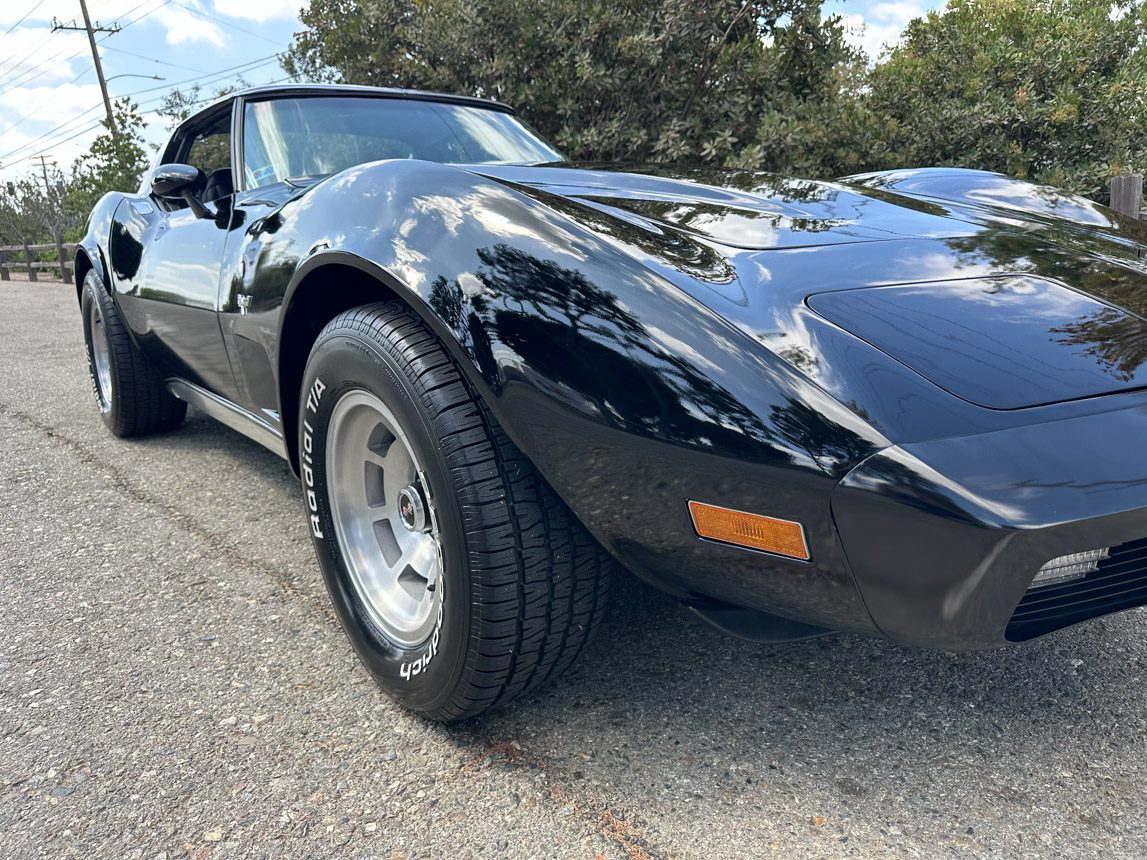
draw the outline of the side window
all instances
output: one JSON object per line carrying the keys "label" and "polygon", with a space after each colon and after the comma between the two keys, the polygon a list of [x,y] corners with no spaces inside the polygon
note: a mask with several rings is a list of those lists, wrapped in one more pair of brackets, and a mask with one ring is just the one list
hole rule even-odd
{"label": "side window", "polygon": [[230,168],[231,158],[230,135],[230,116],[225,116],[219,121],[193,135],[182,161],[200,168],[206,176],[217,170]]}
{"label": "side window", "polygon": [[206,177],[203,195],[205,202],[212,202],[231,195],[234,191],[231,170],[231,129],[230,112],[224,114],[209,124],[190,134],[181,147],[182,155],[176,160],[198,167]]}
{"label": "side window", "polygon": [[243,151],[245,183],[248,188],[257,188],[278,182],[290,175],[285,139],[279,123],[274,101],[248,103],[245,107],[243,129]]}

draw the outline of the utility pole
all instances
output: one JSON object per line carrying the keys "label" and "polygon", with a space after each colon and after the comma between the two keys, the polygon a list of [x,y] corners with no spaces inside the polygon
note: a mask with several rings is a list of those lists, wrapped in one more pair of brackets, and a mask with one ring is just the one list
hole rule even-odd
{"label": "utility pole", "polygon": [[52,190],[49,182],[46,158],[42,153],[38,157],[41,162],[42,171],[45,189],[46,199],[51,200],[52,194]]}
{"label": "utility pole", "polygon": [[[58,245],[62,240],[62,195],[53,192],[49,178],[46,157],[42,153],[38,157],[41,163],[45,192],[44,223],[51,233],[53,239]],[[53,161],[53,167],[57,166]]]}
{"label": "utility pole", "polygon": [[112,34],[117,32],[121,29],[118,24],[114,24],[109,27],[102,26],[98,23],[93,27],[85,0],[79,0],[83,21],[83,26],[78,26],[74,20],[70,24],[64,25],[53,19],[53,32],[60,30],[82,30],[86,31],[92,53],[94,65],[101,90],[109,128],[113,135],[118,134],[106,81],[103,72],[95,36],[96,32]]}

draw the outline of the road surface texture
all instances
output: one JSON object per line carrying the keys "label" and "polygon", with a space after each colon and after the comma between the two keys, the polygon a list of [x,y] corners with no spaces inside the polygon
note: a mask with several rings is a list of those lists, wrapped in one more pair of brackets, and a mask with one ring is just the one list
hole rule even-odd
{"label": "road surface texture", "polygon": [[334,619],[310,548],[295,478],[277,457],[193,410],[181,432],[139,441],[119,441],[104,432],[89,391],[74,289],[63,285],[5,283],[0,290],[0,448],[4,493],[0,521],[0,857],[169,858],[532,858],[1147,857],[1147,615],[1136,610],[1021,646],[984,653],[942,654],[851,635],[781,646],[748,645],[713,632],[677,605],[627,577],[616,585],[614,606],[595,644],[566,678],[509,708],[457,728],[428,724],[392,706],[359,666]]}

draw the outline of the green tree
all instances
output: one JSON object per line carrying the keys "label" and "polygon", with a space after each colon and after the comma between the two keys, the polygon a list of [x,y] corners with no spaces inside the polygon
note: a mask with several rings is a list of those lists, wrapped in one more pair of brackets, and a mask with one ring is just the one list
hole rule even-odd
{"label": "green tree", "polygon": [[142,134],[145,124],[136,105],[129,100],[123,99],[115,102],[114,109],[117,131],[108,128],[94,140],[89,151],[74,162],[72,180],[65,199],[65,208],[70,212],[78,212],[86,216],[102,196],[111,191],[134,191],[139,185],[142,176],[149,164],[148,153]]}
{"label": "green tree", "polygon": [[[54,165],[39,177],[29,177],[16,184],[22,212],[34,219],[52,241],[62,241],[68,231],[82,224],[82,214],[70,211],[65,204],[67,192],[67,185],[64,175],[60,169]],[[46,180],[47,184],[42,184],[42,180]]]}
{"label": "green tree", "polygon": [[831,138],[831,126],[852,109],[860,58],[844,41],[838,18],[822,18],[819,0],[553,0],[311,0],[300,16],[304,26],[283,59],[286,69],[297,78],[442,90],[501,99],[516,106],[524,117],[575,159],[688,161],[750,167],[800,166],[818,173],[852,150]]}
{"label": "green tree", "polygon": [[[62,241],[69,237],[69,232],[83,222],[63,205],[66,192],[66,176],[53,164],[20,179],[5,182],[0,190],[0,245],[44,244]],[[24,261],[23,251],[0,252],[0,256],[9,261]],[[36,256],[41,261],[55,260],[58,256],[54,250],[39,252]]]}
{"label": "green tree", "polygon": [[1147,11],[1138,0],[971,0],[950,0],[946,8],[909,24],[902,44],[872,70],[864,104],[870,166],[957,165],[977,167],[1067,188],[1100,200],[1106,200],[1109,176],[1147,164]]}
{"label": "green tree", "polygon": [[0,197],[0,244],[40,244],[63,234],[70,223],[61,203],[64,193],[64,176],[54,167],[49,174],[49,186],[46,190],[40,177],[30,175],[22,179],[6,182]]}
{"label": "green tree", "polygon": [[164,96],[161,106],[156,109],[156,113],[168,119],[169,126],[172,130],[198,110],[214,101],[251,85],[240,75],[232,84],[213,87],[205,94],[201,85],[196,83],[185,89],[174,88]]}

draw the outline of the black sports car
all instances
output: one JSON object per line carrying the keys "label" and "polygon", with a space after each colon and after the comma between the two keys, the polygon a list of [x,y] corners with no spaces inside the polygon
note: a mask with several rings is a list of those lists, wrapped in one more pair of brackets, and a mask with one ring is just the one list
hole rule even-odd
{"label": "black sports car", "polygon": [[603,613],[614,559],[730,633],[766,642],[843,631],[877,633],[926,646],[974,648],[1027,639],[1094,616],[1147,603],[1147,232],[1141,224],[1080,198],[990,173],[952,169],[911,170],[816,183],[745,171],[571,164],[501,104],[447,95],[353,87],[290,86],[247,90],[206,108],[176,129],[137,193],[110,194],[97,205],[75,261],[94,392],[106,425],[120,437],[175,429],[191,403],[285,457],[301,477],[306,520],[336,609],[357,652],[381,684],[407,706],[436,719],[464,718],[540,684],[573,661]]}

